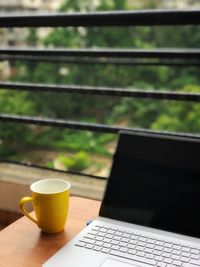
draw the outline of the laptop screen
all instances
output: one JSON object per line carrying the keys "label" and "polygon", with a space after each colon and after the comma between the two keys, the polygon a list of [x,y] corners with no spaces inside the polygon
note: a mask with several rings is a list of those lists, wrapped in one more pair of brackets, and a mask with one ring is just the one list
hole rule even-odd
{"label": "laptop screen", "polygon": [[113,164],[108,182],[107,187],[100,211],[100,216],[150,227],[187,235],[200,238],[200,141],[196,139],[187,138],[135,133],[127,132],[121,132],[119,138],[118,145],[113,160]]}

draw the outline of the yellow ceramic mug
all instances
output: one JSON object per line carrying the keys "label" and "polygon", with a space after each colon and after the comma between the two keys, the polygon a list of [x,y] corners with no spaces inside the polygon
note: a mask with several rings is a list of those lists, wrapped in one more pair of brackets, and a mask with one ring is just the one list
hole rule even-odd
{"label": "yellow ceramic mug", "polygon": [[[27,216],[30,220],[37,224],[38,226],[43,232],[51,234],[57,233],[63,230],[65,225],[68,212],[69,200],[69,192],[70,186],[69,182],[64,180],[54,179],[43,179],[45,180],[40,180],[34,183],[30,187],[32,193],[32,197],[23,197],[19,203],[19,207],[23,214]],[[24,205],[30,201],[32,201],[36,217],[36,219],[31,216],[26,210]]]}

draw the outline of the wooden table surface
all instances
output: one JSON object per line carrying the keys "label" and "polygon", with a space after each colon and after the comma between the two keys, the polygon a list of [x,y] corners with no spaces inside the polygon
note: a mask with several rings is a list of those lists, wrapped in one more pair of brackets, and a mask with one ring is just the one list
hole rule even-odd
{"label": "wooden table surface", "polygon": [[92,200],[75,197],[70,197],[70,204],[69,213],[65,229],[64,231],[58,234],[54,235],[47,235],[41,232],[39,228],[27,218],[23,217],[7,227],[0,232],[0,267],[37,267],[41,266],[44,262],[78,233],[82,229],[86,226],[86,221],[89,219],[95,219],[98,215],[99,208],[101,202]]}

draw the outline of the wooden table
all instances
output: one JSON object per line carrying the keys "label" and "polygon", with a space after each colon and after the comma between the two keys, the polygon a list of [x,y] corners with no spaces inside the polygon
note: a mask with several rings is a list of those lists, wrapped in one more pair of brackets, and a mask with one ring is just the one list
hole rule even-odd
{"label": "wooden table", "polygon": [[54,235],[47,235],[42,233],[38,227],[27,218],[23,217],[7,227],[0,232],[0,267],[37,267],[41,266],[44,262],[78,233],[82,229],[86,226],[86,221],[89,219],[93,219],[97,217],[100,205],[100,202],[92,200],[75,197],[70,197],[70,204],[69,215],[67,221],[66,226],[64,231],[58,234]]}

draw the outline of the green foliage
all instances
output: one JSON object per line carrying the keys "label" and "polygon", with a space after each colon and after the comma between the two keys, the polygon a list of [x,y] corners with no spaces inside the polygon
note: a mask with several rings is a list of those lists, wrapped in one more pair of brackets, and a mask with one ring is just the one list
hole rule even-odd
{"label": "green foliage", "polygon": [[[199,133],[200,129],[200,104],[198,103],[175,102],[171,104],[169,109],[169,103],[165,103],[163,113],[162,113],[156,117],[158,118],[152,123],[151,128],[157,130],[166,130],[171,131],[186,132]],[[200,93],[200,86],[191,85],[189,86],[185,86],[181,91],[185,92]]]}
{"label": "green foliage", "polygon": [[[0,124],[0,155],[3,157],[9,155],[14,154],[20,145],[22,150],[22,145],[26,140],[29,133],[30,135],[30,129],[28,126],[21,124],[11,123],[5,122]],[[2,90],[0,90],[0,113],[22,114],[31,115],[33,114],[34,104],[27,99],[27,93],[25,92],[20,92],[22,93],[17,92]]]}
{"label": "green foliage", "polygon": [[[184,68],[157,66],[125,66],[103,65],[90,65],[43,63],[32,63],[25,66],[28,68],[21,78],[29,82],[35,82],[59,84],[72,84],[96,86],[124,87],[133,88],[163,89],[172,90],[192,84],[198,84],[200,80],[197,69],[192,67]],[[59,28],[52,30],[43,42],[46,47],[63,47],[72,48],[87,47],[136,48],[173,47],[198,47],[200,41],[199,26],[173,26],[173,32],[171,26],[162,27],[157,26],[153,27],[75,27]],[[88,119],[97,122],[104,122],[108,121],[112,122],[112,118],[116,117],[116,110],[123,109],[123,116],[131,117],[131,123],[137,124],[141,120],[140,125],[149,126],[157,116],[158,112],[162,111],[162,105],[155,103],[157,101],[129,100],[125,100],[115,97],[84,96],[84,102],[82,95],[74,94],[58,94],[48,93],[38,94],[30,93],[29,98],[36,103],[36,110],[40,115],[69,119],[84,120]],[[100,10],[127,10],[132,6],[129,1],[111,0],[104,0],[95,4],[90,0],[81,1],[77,0],[65,0],[60,10],[66,12]],[[161,6],[161,1],[147,0],[141,2],[141,8],[154,8]]]}
{"label": "green foliage", "polygon": [[22,114],[32,115],[34,107],[34,104],[30,101],[27,100],[28,96],[28,93],[24,92],[22,92],[3,90],[1,88],[0,93],[0,112],[3,113],[8,113],[15,114],[13,113]]}
{"label": "green foliage", "polygon": [[118,122],[122,122],[124,121],[126,125],[130,126],[146,128],[150,128],[151,123],[155,120],[160,113],[162,113],[163,107],[163,103],[162,101],[156,102],[152,100],[146,99],[142,100],[136,99],[125,98],[121,100],[121,102],[117,105],[116,105],[113,111],[110,119]]}
{"label": "green foliage", "polygon": [[90,164],[90,162],[89,157],[87,153],[83,151],[81,151],[71,156],[60,155],[58,158],[58,159],[68,170],[75,171],[81,171],[87,168]]}
{"label": "green foliage", "polygon": [[51,161],[50,161],[46,163],[46,167],[49,168],[54,169],[54,163]]}
{"label": "green foliage", "polygon": [[78,151],[82,150],[88,152],[95,153],[109,157],[112,155],[107,151],[106,146],[107,143],[116,141],[115,135],[111,134],[99,134],[86,131],[63,130],[51,128],[46,126],[43,130],[38,129],[37,133],[31,135],[29,140],[29,144],[31,144],[37,147],[40,147],[48,149],[61,150],[65,151],[67,149],[70,151]]}
{"label": "green foliage", "polygon": [[[200,106],[196,103],[189,103],[147,99],[128,98],[82,95],[70,93],[64,94],[30,92],[25,94],[16,94],[8,92],[0,93],[0,102],[1,112],[37,115],[73,120],[124,125],[162,130],[193,132],[200,132]],[[130,66],[85,64],[21,62],[17,62],[14,80],[39,83],[75,85],[104,86],[111,87],[177,91],[184,91],[199,92],[200,76],[196,67],[149,66],[140,66],[136,65]],[[76,27],[56,28],[50,32],[46,38],[42,41],[44,46],[49,47],[76,48],[104,48],[108,47],[112,49],[119,48],[140,48],[148,49],[152,48],[177,47],[182,48],[199,47],[200,39],[200,26],[188,25],[190,26],[118,27]],[[85,151],[110,156],[106,149],[106,144],[115,140],[113,135],[103,135],[87,132],[51,128],[47,127],[42,129],[38,127],[34,133],[26,132],[30,129],[23,125],[11,126],[6,123],[0,128],[0,138],[3,142],[12,143],[12,148],[22,139],[21,132],[23,132],[23,140],[27,138],[31,145],[60,150]],[[104,0],[100,1],[84,0],[65,0],[59,11],[66,12],[73,12],[123,10],[128,10],[132,8],[159,8],[162,4],[161,0],[126,1],[116,0]],[[36,45],[39,41],[36,29],[30,29],[30,34],[27,39],[28,45]],[[76,161],[76,159],[68,159],[68,161]]]}
{"label": "green foliage", "polygon": [[29,46],[32,46],[36,45],[37,41],[38,41],[37,30],[36,28],[30,28],[29,32],[30,30],[28,37],[27,35],[26,41]]}

